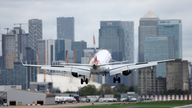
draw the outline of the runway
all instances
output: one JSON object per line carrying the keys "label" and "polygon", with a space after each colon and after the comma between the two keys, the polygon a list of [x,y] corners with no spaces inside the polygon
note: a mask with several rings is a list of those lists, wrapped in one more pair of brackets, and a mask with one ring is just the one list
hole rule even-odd
{"label": "runway", "polygon": [[175,107],[173,108],[192,108],[192,104],[188,105]]}
{"label": "runway", "polygon": [[98,105],[106,104],[110,104],[119,103],[117,102],[104,102],[100,103],[96,102],[98,103],[72,103],[62,104],[48,105],[41,105],[43,106],[38,105],[26,106],[28,105],[16,106],[9,106],[5,108],[27,108],[25,107],[30,108],[71,108],[83,106]]}

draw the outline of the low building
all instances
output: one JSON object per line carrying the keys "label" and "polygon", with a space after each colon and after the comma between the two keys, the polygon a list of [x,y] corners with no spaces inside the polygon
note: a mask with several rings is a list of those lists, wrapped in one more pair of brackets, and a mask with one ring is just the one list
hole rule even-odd
{"label": "low building", "polygon": [[14,105],[12,106],[21,105],[36,104],[44,105],[42,104],[45,104],[46,100],[46,94],[44,93],[35,92],[27,91],[19,89],[19,86],[15,86],[15,88],[11,86],[10,87],[8,86],[1,86],[0,88],[1,98],[3,98],[5,104],[6,102],[8,106],[9,105]]}
{"label": "low building", "polygon": [[189,62],[185,60],[177,59],[179,60],[171,61],[167,62],[166,65],[166,73],[167,71],[166,80],[166,87],[167,91],[172,90],[176,90],[189,91],[189,69],[188,65],[189,67]]}
{"label": "low building", "polygon": [[53,83],[51,82],[30,82],[30,90],[33,91],[34,91],[38,92],[36,91],[41,92],[47,93],[45,92],[51,92],[53,89]]}
{"label": "low building", "polygon": [[156,93],[156,88],[155,90],[156,85],[155,80],[156,82],[156,78],[155,75],[156,77],[155,73],[156,74],[155,70],[157,69],[154,68],[149,67],[145,68],[139,69],[139,74],[138,89],[138,93],[141,95],[151,95]]}
{"label": "low building", "polygon": [[190,90],[192,94],[192,63],[189,64],[189,68],[190,72],[189,70],[190,74],[189,72],[190,76]]}

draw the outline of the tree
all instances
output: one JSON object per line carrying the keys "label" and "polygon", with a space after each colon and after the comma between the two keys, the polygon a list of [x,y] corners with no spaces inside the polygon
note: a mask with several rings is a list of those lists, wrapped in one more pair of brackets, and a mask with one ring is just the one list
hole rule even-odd
{"label": "tree", "polygon": [[100,89],[100,91],[99,89],[100,94],[113,94],[114,93],[113,90],[110,85],[104,84],[103,84]]}
{"label": "tree", "polygon": [[117,93],[124,93],[128,92],[128,86],[127,86],[123,84],[121,84],[117,85],[114,89],[114,91]]}
{"label": "tree", "polygon": [[93,95],[97,95],[98,93],[98,92],[95,86],[93,85],[88,85],[86,86],[85,86],[79,89],[79,95],[82,96]]}

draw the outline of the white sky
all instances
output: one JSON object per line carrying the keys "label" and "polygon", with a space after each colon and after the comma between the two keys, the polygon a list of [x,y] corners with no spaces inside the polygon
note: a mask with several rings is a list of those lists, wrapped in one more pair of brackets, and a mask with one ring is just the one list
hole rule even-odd
{"label": "white sky", "polygon": [[[139,19],[144,16],[145,13],[150,10],[154,11],[160,19],[181,19],[183,23],[183,58],[187,59],[192,61],[192,29],[191,31],[192,25],[192,13],[191,15],[192,7],[192,0],[0,0],[0,34],[5,32],[4,28],[8,27],[12,28],[14,23],[27,23],[28,19],[37,18],[43,20],[43,39],[56,39],[56,17],[62,16],[67,17],[71,16],[75,17],[75,40],[84,40],[88,42],[89,47],[93,46],[92,39],[94,33],[96,37],[96,41],[98,44],[98,33],[99,25],[101,20],[117,20],[134,21],[135,27],[135,33],[134,31],[136,42],[137,42],[138,33],[138,29]],[[24,25],[24,26],[27,31],[27,25]]]}

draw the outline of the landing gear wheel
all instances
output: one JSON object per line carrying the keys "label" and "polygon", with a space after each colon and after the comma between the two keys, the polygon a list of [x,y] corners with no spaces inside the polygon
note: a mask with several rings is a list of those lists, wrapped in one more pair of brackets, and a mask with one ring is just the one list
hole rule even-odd
{"label": "landing gear wheel", "polygon": [[119,77],[114,77],[113,79],[113,83],[116,83],[116,80],[119,84],[121,82],[121,78]]}
{"label": "landing gear wheel", "polygon": [[88,78],[81,78],[81,84],[83,84],[85,82],[87,85],[89,81]]}
{"label": "landing gear wheel", "polygon": [[86,78],[85,81],[86,84],[88,84],[88,78]]}
{"label": "landing gear wheel", "polygon": [[81,84],[83,84],[84,80],[82,78],[81,80]]}
{"label": "landing gear wheel", "polygon": [[116,83],[116,79],[117,78],[113,77],[113,83]]}
{"label": "landing gear wheel", "polygon": [[121,83],[121,78],[119,76],[117,79],[118,83]]}

